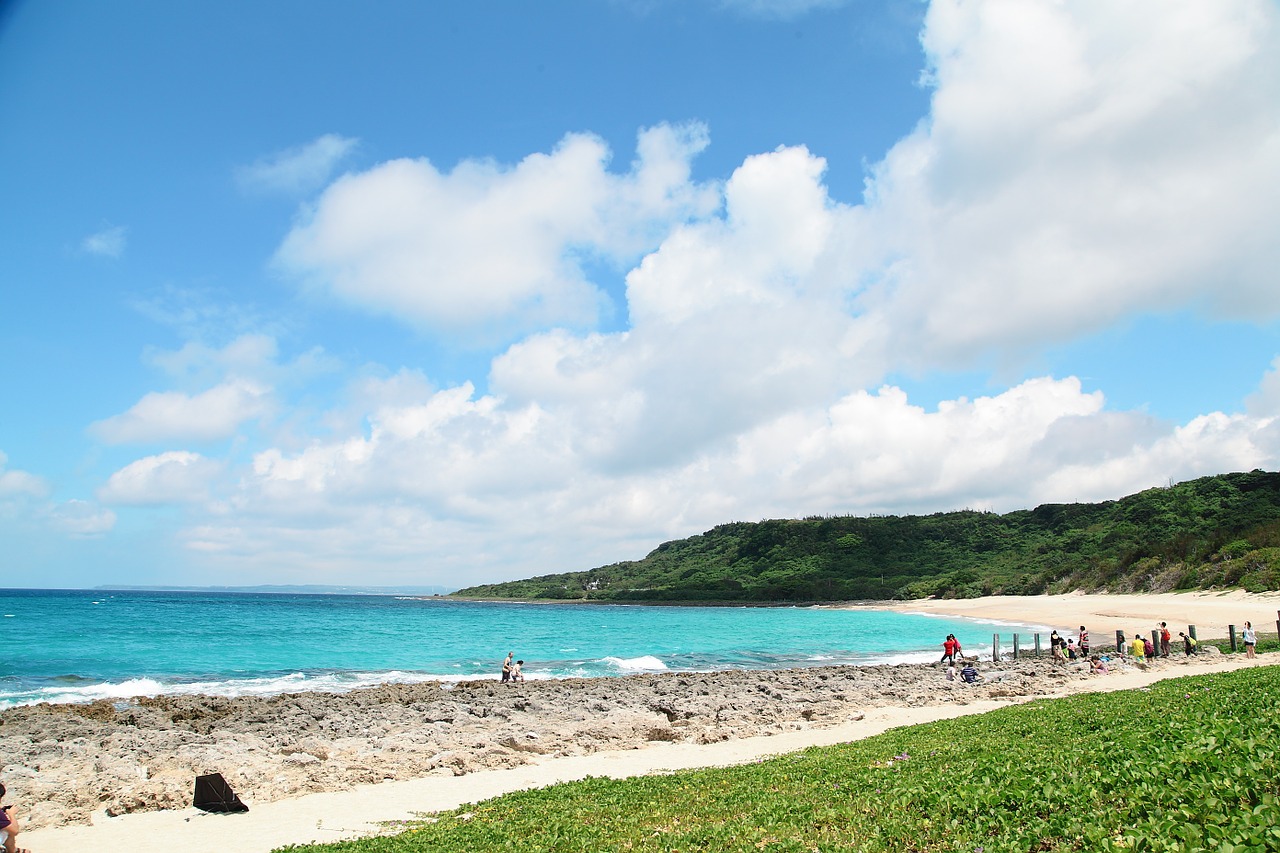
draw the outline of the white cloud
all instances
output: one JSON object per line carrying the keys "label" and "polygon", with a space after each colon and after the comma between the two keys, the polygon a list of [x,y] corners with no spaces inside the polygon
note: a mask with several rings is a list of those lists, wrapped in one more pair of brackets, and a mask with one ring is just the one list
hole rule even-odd
{"label": "white cloud", "polygon": [[0,501],[12,500],[20,498],[36,498],[45,497],[50,491],[48,484],[43,478],[25,471],[12,469],[6,469],[7,457],[5,453],[0,452]]}
{"label": "white cloud", "polygon": [[115,259],[122,256],[126,247],[127,229],[123,226],[116,226],[106,228],[84,238],[81,244],[82,251],[92,254]]}
{"label": "white cloud", "polygon": [[323,186],[331,177],[335,169],[358,146],[358,140],[333,134],[326,134],[305,145],[277,152],[250,165],[236,169],[237,180],[244,189],[295,195],[311,192]]}
{"label": "white cloud", "polygon": [[137,460],[112,474],[105,486],[98,491],[97,496],[102,503],[120,505],[152,505],[195,503],[209,499],[211,480],[223,469],[220,464],[195,453],[184,451],[171,451]]}
{"label": "white cloud", "polygon": [[938,0],[930,5],[923,38],[936,88],[929,119],[891,151],[868,182],[868,205],[853,235],[867,287],[861,296],[862,336],[925,367],[1002,351],[1019,352],[1102,328],[1133,312],[1159,312],[1202,303],[1231,316],[1277,316],[1280,303],[1273,272],[1280,264],[1280,120],[1280,14],[1273,3],[1044,3]]}
{"label": "white cloud", "polygon": [[532,154],[510,169],[491,162],[465,161],[446,174],[425,160],[396,160],[332,184],[280,247],[276,261],[281,269],[368,311],[390,314],[420,327],[457,333],[506,335],[552,325],[590,326],[601,312],[605,296],[584,277],[583,258],[625,258],[656,244],[673,224],[705,212],[716,196],[689,181],[689,160],[707,145],[706,131],[698,125],[678,128],[663,125],[640,134],[637,159],[628,175],[618,176],[605,171],[610,154],[602,141],[588,135],[568,134],[551,154]]}
{"label": "white cloud", "polygon": [[[582,568],[640,555],[656,543],[728,521],[822,513],[927,512],[968,506],[1003,511],[1049,501],[1102,500],[1173,480],[1280,464],[1280,367],[1266,375],[1241,414],[1209,413],[1175,425],[1140,412],[1114,411],[1073,377],[1040,377],[927,409],[884,380],[887,374],[1012,360],[1136,315],[1189,306],[1265,318],[1280,314],[1280,242],[1280,12],[1269,2],[1074,4],[939,0],[930,7],[924,38],[935,89],[932,114],[873,170],[862,206],[837,205],[826,195],[823,160],[799,145],[749,157],[721,187],[692,182],[688,162],[708,143],[702,127],[647,130],[628,174],[609,173],[604,143],[579,134],[512,167],[469,161],[444,174],[424,160],[387,163],[332,184],[277,252],[282,268],[365,310],[387,313],[421,329],[524,334],[493,360],[487,395],[465,382],[442,389],[414,368],[367,377],[324,420],[330,434],[259,450],[235,493],[185,536],[193,551],[262,566],[302,562],[335,575],[376,565],[422,582],[453,583]],[[602,294],[588,279],[586,258],[626,265],[627,330],[607,334],[591,328]],[[144,424],[196,420],[166,413],[218,408],[180,394],[101,429],[136,435]],[[175,375],[195,376],[184,364],[210,358],[186,350],[165,359]],[[246,339],[246,360],[274,358]]]}
{"label": "white cloud", "polygon": [[825,407],[796,407],[741,431],[733,438],[682,461],[620,470],[593,457],[589,443],[601,437],[588,400],[579,400],[555,412],[533,404],[512,407],[465,386],[432,393],[415,405],[387,406],[372,418],[368,433],[320,441],[295,454],[272,449],[258,455],[225,513],[187,532],[188,545],[197,551],[264,566],[306,557],[333,578],[358,566],[443,584],[579,569],[641,555],[662,540],[689,535],[726,521],[832,513],[928,512],[965,507],[1005,511],[1045,502],[1111,499],[1155,485],[1210,473],[1274,466],[1280,461],[1280,436],[1275,419],[1211,414],[1176,427],[1139,414],[1108,412],[1101,394],[1083,392],[1077,380],[1041,378],[987,397],[946,402],[932,411],[913,405],[898,388],[851,392]]}
{"label": "white cloud", "polygon": [[266,415],[272,408],[270,389],[253,381],[238,379],[230,379],[199,394],[191,395],[179,391],[149,393],[126,412],[94,423],[89,427],[92,435],[110,444],[168,441],[213,441],[228,438],[245,422]]}
{"label": "white cloud", "polygon": [[73,499],[62,503],[53,505],[47,510],[47,519],[52,527],[75,538],[97,538],[113,530],[117,520],[115,513],[86,501]]}

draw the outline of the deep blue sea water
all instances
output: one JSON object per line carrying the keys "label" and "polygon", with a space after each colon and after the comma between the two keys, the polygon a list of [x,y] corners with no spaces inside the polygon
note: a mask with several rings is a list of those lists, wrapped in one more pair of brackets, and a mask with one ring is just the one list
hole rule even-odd
{"label": "deep blue sea water", "polygon": [[307,690],[341,691],[381,683],[495,677],[507,650],[524,660],[529,679],[621,675],[642,671],[764,669],[843,664],[867,664],[937,659],[944,635],[955,632],[968,652],[990,651],[993,633],[1002,633],[1002,646],[1011,642],[1014,626],[880,611],[819,608],[675,607],[485,603],[394,596],[73,590],[0,590],[0,641],[6,653],[0,665],[0,708],[35,702],[78,702],[164,693],[269,694]]}

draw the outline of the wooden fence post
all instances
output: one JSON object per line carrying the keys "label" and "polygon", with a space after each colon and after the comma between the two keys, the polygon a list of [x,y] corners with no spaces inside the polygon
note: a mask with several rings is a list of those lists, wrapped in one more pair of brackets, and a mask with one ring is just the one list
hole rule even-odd
{"label": "wooden fence post", "polygon": [[1000,634],[993,634],[993,661],[998,662],[1000,658],[999,643]]}
{"label": "wooden fence post", "polygon": [[1229,636],[1230,648],[1233,653],[1237,651],[1236,627],[1233,623],[1228,626],[1229,630]]}
{"label": "wooden fence post", "polygon": [[[1034,635],[1034,654],[1036,658],[1040,657],[1042,652],[1041,647],[1040,633],[1036,632]],[[1277,623],[1278,627],[1278,631],[1280,631],[1280,618],[1278,618]],[[1280,617],[1280,611],[1278,611],[1278,617]]]}
{"label": "wooden fence post", "polygon": [[1117,653],[1123,656],[1126,644],[1125,641],[1125,635],[1122,630],[1118,630],[1115,632],[1116,636],[1116,649]]}
{"label": "wooden fence post", "polygon": [[1013,660],[1019,660],[1019,647],[1020,635],[1017,633],[1013,633]]}

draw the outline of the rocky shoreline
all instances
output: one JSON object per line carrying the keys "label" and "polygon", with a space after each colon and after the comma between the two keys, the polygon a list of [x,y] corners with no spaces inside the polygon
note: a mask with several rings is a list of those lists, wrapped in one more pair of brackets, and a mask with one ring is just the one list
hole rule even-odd
{"label": "rocky shoreline", "polygon": [[[641,748],[652,742],[704,743],[848,723],[870,708],[963,704],[990,699],[1017,701],[1087,689],[1091,677],[1082,663],[1059,667],[1042,658],[982,665],[986,681],[972,685],[947,680],[939,667],[921,664],[703,673],[668,673],[609,678],[538,681],[509,686],[490,681],[388,685],[342,694],[304,693],[265,697],[165,696],[83,705],[35,705],[0,711],[0,748],[4,755],[3,778],[30,829],[89,822],[94,812],[124,813],[189,807],[194,776],[219,771],[246,802],[265,802],[379,782],[519,766],[553,756],[579,756],[609,750]],[[1184,658],[1172,658],[1154,665],[1175,675]]]}

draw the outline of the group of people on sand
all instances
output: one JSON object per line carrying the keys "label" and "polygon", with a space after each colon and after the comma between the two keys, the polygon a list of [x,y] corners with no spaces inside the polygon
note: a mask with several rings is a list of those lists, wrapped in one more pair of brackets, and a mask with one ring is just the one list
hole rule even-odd
{"label": "group of people on sand", "polygon": [[1050,638],[1050,649],[1053,660],[1062,663],[1090,657],[1090,641],[1087,629],[1082,625],[1079,629],[1078,638],[1062,637],[1055,628],[1052,632]]}
{"label": "group of people on sand", "polygon": [[[950,682],[958,678],[967,683],[974,683],[982,679],[972,659],[965,659],[962,654],[961,644],[954,634],[948,634],[943,644],[944,652],[939,663],[947,663],[946,677]],[[956,666],[957,662],[963,663],[963,667],[958,671]]]}
{"label": "group of people on sand", "polygon": [[[1158,635],[1159,639],[1158,654],[1154,642],[1145,640],[1140,634],[1135,634],[1134,639],[1130,645],[1130,652],[1136,658],[1151,661],[1156,657],[1166,658],[1170,656],[1172,637],[1166,623],[1161,621]],[[1257,634],[1250,621],[1246,620],[1242,632],[1242,638],[1247,658],[1256,658]],[[1182,642],[1185,656],[1190,656],[1198,653],[1198,640],[1187,632],[1179,632],[1178,636]]]}
{"label": "group of people on sand", "polygon": [[[1157,658],[1167,658],[1171,656],[1172,636],[1166,622],[1162,622],[1151,640],[1147,640],[1140,634],[1135,634],[1129,646],[1130,653],[1135,659],[1152,662]],[[1179,632],[1178,636],[1182,643],[1185,656],[1190,656],[1198,653],[1198,640],[1188,632]],[[1246,643],[1248,657],[1253,657],[1257,634],[1252,630],[1251,623],[1246,622],[1246,635],[1250,638]]]}
{"label": "group of people on sand", "polygon": [[510,651],[503,662],[501,672],[501,683],[510,683],[525,682],[525,677],[522,670],[524,664],[524,660],[515,660],[513,663],[514,653]]}
{"label": "group of people on sand", "polygon": [[[26,849],[17,847],[16,838],[20,830],[18,822],[9,812],[14,808],[10,805],[0,806],[0,848],[6,853],[30,853]],[[7,794],[4,785],[0,782],[0,800]]]}

